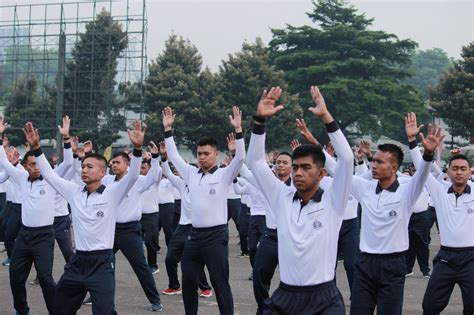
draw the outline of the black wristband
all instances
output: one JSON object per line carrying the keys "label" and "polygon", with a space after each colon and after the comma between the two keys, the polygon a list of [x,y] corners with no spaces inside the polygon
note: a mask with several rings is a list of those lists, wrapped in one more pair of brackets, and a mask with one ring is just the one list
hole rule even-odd
{"label": "black wristband", "polygon": [[142,149],[140,149],[134,148],[133,151],[133,156],[137,157],[141,157],[142,155]]}
{"label": "black wristband", "polygon": [[71,143],[69,142],[65,143],[64,144],[64,149],[68,149],[71,148]]}
{"label": "black wristband", "polygon": [[254,134],[261,135],[265,133],[265,125],[263,124],[254,124],[253,127],[252,131]]}
{"label": "black wristband", "polygon": [[243,137],[243,132],[239,132],[235,134],[235,139],[242,139]]}
{"label": "black wristband", "polygon": [[253,117],[254,121],[258,122],[259,123],[264,124],[266,122],[266,118],[255,115]]}
{"label": "black wristband", "polygon": [[173,134],[172,130],[168,130],[170,131],[165,131],[165,138],[168,138],[173,136]]}
{"label": "black wristband", "polygon": [[429,162],[433,161],[434,157],[434,152],[433,154],[429,154],[426,152],[424,152],[423,156],[423,160],[427,161],[428,162]]}
{"label": "black wristband", "polygon": [[40,148],[36,149],[33,151],[35,157],[38,157],[43,154],[42,149]]}
{"label": "black wristband", "polygon": [[157,158],[159,157],[159,154],[157,153],[152,153],[152,158],[156,159]]}
{"label": "black wristband", "polygon": [[333,121],[327,124],[325,124],[327,132],[330,133],[337,132],[335,131],[339,130],[339,127],[335,120],[333,120]]}
{"label": "black wristband", "polygon": [[162,163],[167,161],[167,158],[165,158],[161,157],[161,161]]}
{"label": "black wristband", "polygon": [[371,156],[369,157],[368,155],[367,158],[368,162],[372,162],[373,161],[373,157]]}
{"label": "black wristband", "polygon": [[357,165],[361,165],[364,164],[364,161],[362,160],[358,161],[357,160]]}
{"label": "black wristband", "polygon": [[79,157],[78,154],[74,154],[73,152],[73,158],[76,159]]}
{"label": "black wristband", "polygon": [[411,141],[408,143],[409,147],[410,150],[416,148],[417,146],[417,142],[418,141],[414,140],[412,141]]}

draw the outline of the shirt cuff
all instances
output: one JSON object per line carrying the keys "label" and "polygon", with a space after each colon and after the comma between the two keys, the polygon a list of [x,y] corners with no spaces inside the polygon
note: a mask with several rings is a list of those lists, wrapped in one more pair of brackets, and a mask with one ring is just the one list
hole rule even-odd
{"label": "shirt cuff", "polygon": [[165,131],[165,138],[168,138],[173,136],[173,134],[172,130],[168,131]]}
{"label": "shirt cuff", "polygon": [[37,149],[33,151],[35,157],[38,157],[43,154],[42,149],[40,148]]}
{"label": "shirt cuff", "polygon": [[237,134],[236,132],[235,138],[238,139],[242,139],[243,137],[243,132],[238,132]]}
{"label": "shirt cuff", "polygon": [[432,155],[425,153],[423,155],[423,160],[427,161],[428,162],[432,162],[434,157],[434,154],[430,154]]}
{"label": "shirt cuff", "polygon": [[134,148],[133,151],[133,156],[137,157],[141,157],[142,155],[142,149],[140,149]]}
{"label": "shirt cuff", "polygon": [[339,127],[335,120],[333,120],[333,121],[327,124],[325,124],[326,128],[328,133],[332,133],[337,131],[338,129],[339,131]]}
{"label": "shirt cuff", "polygon": [[259,135],[263,135],[265,132],[265,124],[254,124],[253,127],[252,132],[255,134]]}
{"label": "shirt cuff", "polygon": [[157,153],[152,153],[152,158],[155,159],[159,157],[159,154]]}
{"label": "shirt cuff", "polygon": [[71,148],[71,143],[69,142],[65,143],[64,144],[64,149],[68,149]]}
{"label": "shirt cuff", "polygon": [[417,146],[417,142],[418,141],[414,140],[412,141],[411,141],[408,143],[409,147],[410,150],[416,148]]}

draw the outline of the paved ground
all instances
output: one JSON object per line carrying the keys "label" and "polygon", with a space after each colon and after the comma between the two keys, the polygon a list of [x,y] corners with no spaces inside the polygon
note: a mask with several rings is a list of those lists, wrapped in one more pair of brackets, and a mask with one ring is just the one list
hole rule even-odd
{"label": "paved ground", "polygon": [[[238,238],[232,223],[231,226],[230,253],[230,272],[231,286],[233,291],[235,307],[235,314],[255,314],[256,306],[254,301],[251,282],[247,280],[250,270],[250,265],[248,259],[236,258],[238,252]],[[152,313],[147,311],[149,305],[130,266],[120,253],[117,255],[116,272],[116,307],[119,314],[143,314]],[[421,303],[428,280],[422,278],[420,272],[416,269],[415,276],[407,279],[405,287],[404,308],[403,314],[422,314]],[[0,265],[0,314],[14,314],[11,292],[9,287],[8,268]],[[47,314],[39,286],[32,286],[27,284],[28,299],[32,315]],[[162,301],[165,309],[163,314],[184,314],[184,310],[181,295],[173,296],[162,296]],[[462,301],[460,291],[456,286],[449,305],[443,314],[462,314]],[[337,273],[338,285],[345,299],[347,312],[349,301],[349,293],[345,273],[342,265],[338,265]],[[215,297],[208,299],[200,298],[199,314],[219,314]],[[164,252],[166,247],[162,244],[163,252],[158,256],[161,270],[159,274],[155,275],[156,283],[160,290],[164,289],[167,284],[167,278],[164,263]],[[54,273],[54,277],[57,282],[62,272],[64,261],[56,246]],[[432,234],[433,240],[431,248],[431,258],[439,247],[439,234]],[[83,306],[77,314],[91,314],[91,307]],[[272,289],[278,284],[278,273],[272,281]],[[28,281],[32,280],[35,274],[32,270]],[[4,252],[0,257],[1,261],[7,256]],[[160,237],[160,242],[164,241],[164,237]]]}

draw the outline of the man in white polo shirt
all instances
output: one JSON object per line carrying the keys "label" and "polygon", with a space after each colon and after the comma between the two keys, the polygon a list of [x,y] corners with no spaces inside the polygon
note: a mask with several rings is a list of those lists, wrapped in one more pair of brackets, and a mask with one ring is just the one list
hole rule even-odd
{"label": "man in white polo shirt", "polygon": [[[431,201],[436,210],[440,233],[441,247],[433,262],[433,270],[423,300],[423,306],[424,314],[429,315],[440,314],[448,304],[454,285],[458,284],[461,290],[463,303],[463,314],[474,314],[474,195],[472,182],[469,181],[470,171],[470,164],[466,155],[458,154],[450,157],[447,174],[451,182],[449,185],[436,179],[430,174],[425,185],[431,197]],[[410,113],[406,119],[406,131],[410,147],[410,154],[417,170],[422,162],[420,151],[416,143],[416,136],[422,126],[417,125],[415,113]]]}
{"label": "man in white polo shirt", "polygon": [[264,92],[258,105],[248,152],[248,164],[276,219],[281,283],[278,288],[264,304],[263,314],[317,314],[321,313],[344,314],[344,303],[334,281],[338,236],[350,190],[353,167],[352,151],[347,141],[329,112],[318,88],[313,86],[310,91],[316,106],[308,109],[324,122],[339,157],[336,168],[333,184],[326,192],[319,187],[319,182],[324,175],[325,156],[320,147],[312,145],[304,145],[297,148],[292,155],[292,177],[294,186],[288,187],[275,177],[265,161],[265,120],[283,108],[283,106],[274,106],[282,91],[279,87],[271,89],[268,93]]}
{"label": "man in white polo shirt", "polygon": [[352,185],[352,195],[359,201],[362,209],[361,213],[360,254],[356,266],[356,271],[352,291],[351,314],[372,314],[376,306],[379,314],[402,314],[403,298],[406,270],[406,252],[409,246],[408,225],[416,203],[422,191],[431,167],[434,151],[443,138],[438,127],[429,132],[427,137],[421,137],[425,154],[414,176],[410,178],[408,182],[400,182],[397,178],[397,172],[403,160],[403,152],[399,146],[392,144],[385,144],[379,145],[377,153],[373,156],[372,169],[372,176],[374,180],[367,180],[355,175]]}
{"label": "man in white polo shirt", "polygon": [[46,158],[42,152],[38,130],[34,128],[32,123],[26,123],[24,131],[27,140],[33,150],[41,173],[47,182],[68,201],[71,207],[72,219],[74,226],[74,236],[76,247],[76,252],[65,266],[64,273],[58,283],[54,303],[54,314],[75,314],[82,304],[87,291],[91,293],[92,303],[92,310],[94,314],[116,314],[114,302],[115,286],[115,257],[113,252],[116,212],[124,210],[117,207],[128,193],[138,179],[141,160],[141,149],[144,137],[140,121],[135,121],[133,130],[128,132],[129,138],[135,147],[129,171],[127,175],[118,183],[107,188],[100,182],[107,172],[107,161],[103,156],[93,153],[86,156],[82,162],[82,168],[81,177],[85,185],[80,185],[66,180],[55,174]]}
{"label": "man in white polo shirt", "polygon": [[201,138],[197,144],[197,155],[200,167],[199,169],[186,163],[179,154],[172,136],[172,127],[175,115],[168,106],[163,112],[163,124],[165,132],[165,141],[168,157],[178,171],[189,188],[190,199],[193,206],[191,214],[192,229],[186,243],[182,261],[183,283],[183,297],[186,314],[197,314],[198,306],[198,295],[197,291],[199,276],[204,264],[208,268],[212,285],[215,291],[220,313],[225,314],[234,314],[233,297],[229,282],[228,245],[227,206],[227,194],[229,186],[237,175],[245,159],[245,152],[243,136],[241,125],[241,112],[237,107],[233,107],[233,116],[229,116],[236,133],[236,154],[229,165],[224,168],[220,168],[216,165],[218,153],[216,140],[209,137]]}

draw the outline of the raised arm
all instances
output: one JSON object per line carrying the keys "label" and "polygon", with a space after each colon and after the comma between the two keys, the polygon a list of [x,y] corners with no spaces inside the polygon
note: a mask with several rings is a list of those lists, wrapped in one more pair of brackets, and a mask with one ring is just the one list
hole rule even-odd
{"label": "raised arm", "polygon": [[237,194],[242,195],[250,195],[250,183],[244,179],[242,178],[236,178],[236,181],[234,185],[234,189]]}
{"label": "raised arm", "polygon": [[195,168],[187,163],[180,155],[175,144],[172,131],[172,126],[175,119],[175,115],[170,107],[166,107],[162,112],[163,120],[163,125],[165,133],[165,143],[167,151],[168,158],[173,164],[181,175],[183,179],[187,182],[189,172],[193,172]]}
{"label": "raised arm", "polygon": [[73,163],[73,159],[72,144],[69,132],[70,126],[70,120],[67,115],[63,118],[63,122],[62,126],[58,126],[58,130],[63,137],[64,144],[63,159],[62,163],[56,168],[54,170],[58,175],[64,178],[66,174],[72,167]]}
{"label": "raised arm", "polygon": [[117,198],[115,200],[116,204],[119,205],[127,195],[130,190],[139,178],[139,175],[142,157],[142,147],[144,140],[144,136],[146,128],[142,129],[142,122],[139,120],[135,120],[133,123],[133,130],[128,130],[128,135],[130,140],[134,147],[133,154],[131,160],[130,166],[127,174],[119,181],[115,184],[109,187],[114,190],[114,194]]}
{"label": "raised arm", "polygon": [[245,160],[245,148],[242,129],[241,124],[242,118],[242,114],[239,108],[233,105],[233,115],[228,116],[231,123],[235,130],[235,155],[230,163],[224,170],[224,180],[230,185],[238,174]]}
{"label": "raised arm", "polygon": [[136,184],[140,185],[136,188],[140,194],[154,184],[159,184],[162,176],[162,170],[159,164],[159,157],[158,148],[154,142],[150,140],[149,147],[152,157],[151,163],[151,167],[146,176]]}
{"label": "raised arm", "polygon": [[414,206],[426,183],[430,193],[438,193],[435,191],[431,191],[434,187],[430,188],[434,183],[432,177],[427,182],[435,150],[442,142],[444,137],[441,133],[441,130],[439,126],[428,125],[428,129],[426,138],[420,131],[423,126],[417,126],[416,117],[415,113],[409,113],[405,118],[405,128],[411,149],[414,141],[416,144],[416,135],[419,134],[421,143],[422,143],[424,149],[424,153],[421,160],[416,156],[416,152],[410,152],[413,158],[413,161],[417,170],[410,182],[408,188],[408,194],[406,199],[404,200],[410,209]]}
{"label": "raised arm", "polygon": [[54,172],[46,158],[43,153],[41,149],[40,140],[39,134],[37,129],[35,129],[32,123],[28,122],[23,130],[25,134],[26,139],[33,151],[36,158],[36,162],[40,170],[42,175],[49,184],[61,195],[70,203],[72,203],[74,193],[79,185],[64,179],[59,176]]}
{"label": "raised arm", "polygon": [[316,86],[312,86],[310,90],[311,94],[316,106],[309,108],[310,111],[324,122],[326,126],[330,140],[334,147],[338,157],[334,173],[332,185],[328,192],[330,194],[331,202],[335,210],[342,216],[345,210],[349,195],[350,196],[353,171],[353,157],[352,150],[342,132],[337,125],[334,119],[328,110],[323,97],[319,90]]}
{"label": "raised arm", "polygon": [[265,122],[267,118],[272,116],[282,109],[283,109],[283,105],[274,106],[283,91],[278,87],[273,87],[269,92],[265,91],[263,92],[257,108],[256,116],[254,116],[254,123],[247,155],[247,163],[255,176],[259,189],[261,190],[270,206],[271,211],[276,210],[277,200],[281,192],[285,188],[285,184],[278,180],[266,162],[265,149]]}
{"label": "raised arm", "polygon": [[[10,178],[18,184],[20,183],[28,177],[28,173],[25,171],[17,168],[11,163],[3,146],[3,141],[0,137],[0,167],[7,173]],[[6,128],[6,123],[2,117],[0,117],[0,134],[4,135],[3,134]]]}

